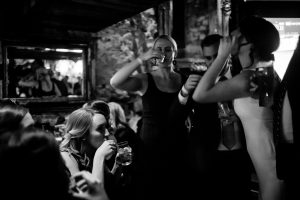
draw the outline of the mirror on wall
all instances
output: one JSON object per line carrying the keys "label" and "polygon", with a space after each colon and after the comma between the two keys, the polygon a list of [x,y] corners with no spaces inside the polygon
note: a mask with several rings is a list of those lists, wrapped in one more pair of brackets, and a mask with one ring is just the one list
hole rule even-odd
{"label": "mirror on wall", "polygon": [[56,101],[74,99],[83,99],[86,95],[86,46],[82,45],[68,47],[64,46],[56,47],[52,46],[16,45],[4,45],[4,55],[2,89],[2,98],[16,98],[20,100],[33,99],[45,101]]}

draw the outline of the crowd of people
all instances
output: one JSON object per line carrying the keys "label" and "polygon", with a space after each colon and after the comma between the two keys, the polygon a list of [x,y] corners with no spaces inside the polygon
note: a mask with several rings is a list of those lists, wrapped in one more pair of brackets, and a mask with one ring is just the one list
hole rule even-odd
{"label": "crowd of people", "polygon": [[[131,127],[120,104],[98,100],[88,102],[68,115],[63,123],[63,139],[59,144],[52,135],[34,127],[34,121],[28,109],[9,101],[0,101],[0,169],[2,176],[0,187],[3,195],[13,199],[84,199],[103,200],[134,199],[138,200],[157,199],[221,199],[236,200],[241,199],[250,200],[254,198],[251,192],[251,177],[254,172],[257,177],[259,188],[259,200],[286,200],[299,198],[297,182],[299,177],[297,124],[298,98],[296,94],[299,86],[295,85],[298,72],[299,58],[299,42],[282,82],[274,70],[270,81],[274,101],[271,106],[261,103],[262,81],[257,81],[261,73],[258,68],[267,63],[276,62],[273,55],[280,43],[279,33],[271,23],[259,16],[249,16],[241,21],[238,28],[231,33],[228,38],[216,34],[208,35],[202,42],[201,46],[207,70],[204,74],[192,73],[186,77],[174,71],[177,53],[177,45],[174,39],[167,35],[161,35],[155,40],[151,49],[123,67],[113,75],[110,81],[113,88],[140,93],[143,108],[138,130]],[[155,66],[152,71],[145,73],[134,73],[144,62],[150,60]],[[121,148],[124,143],[129,146]]]}

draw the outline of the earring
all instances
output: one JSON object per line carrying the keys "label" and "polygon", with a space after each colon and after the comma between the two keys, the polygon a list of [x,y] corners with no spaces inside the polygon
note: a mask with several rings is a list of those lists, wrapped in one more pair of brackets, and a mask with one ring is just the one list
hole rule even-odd
{"label": "earring", "polygon": [[174,66],[178,63],[176,61],[175,58],[172,62]]}

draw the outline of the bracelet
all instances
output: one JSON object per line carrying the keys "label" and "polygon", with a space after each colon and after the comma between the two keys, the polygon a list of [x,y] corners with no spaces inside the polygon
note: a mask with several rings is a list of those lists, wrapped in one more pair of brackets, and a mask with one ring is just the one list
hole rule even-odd
{"label": "bracelet", "polygon": [[141,66],[143,64],[143,60],[142,59],[138,57],[137,59],[136,57],[136,59]]}
{"label": "bracelet", "polygon": [[189,96],[189,94],[185,87],[183,86],[181,90],[180,91],[181,96],[185,97]]}

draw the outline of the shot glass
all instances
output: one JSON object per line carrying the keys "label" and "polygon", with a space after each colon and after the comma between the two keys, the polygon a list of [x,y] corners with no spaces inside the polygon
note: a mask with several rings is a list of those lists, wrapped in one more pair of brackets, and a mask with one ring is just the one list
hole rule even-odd
{"label": "shot glass", "polygon": [[155,66],[156,66],[160,63],[164,63],[165,61],[166,56],[162,54],[163,53],[157,51],[153,51],[151,60],[151,64]]}

